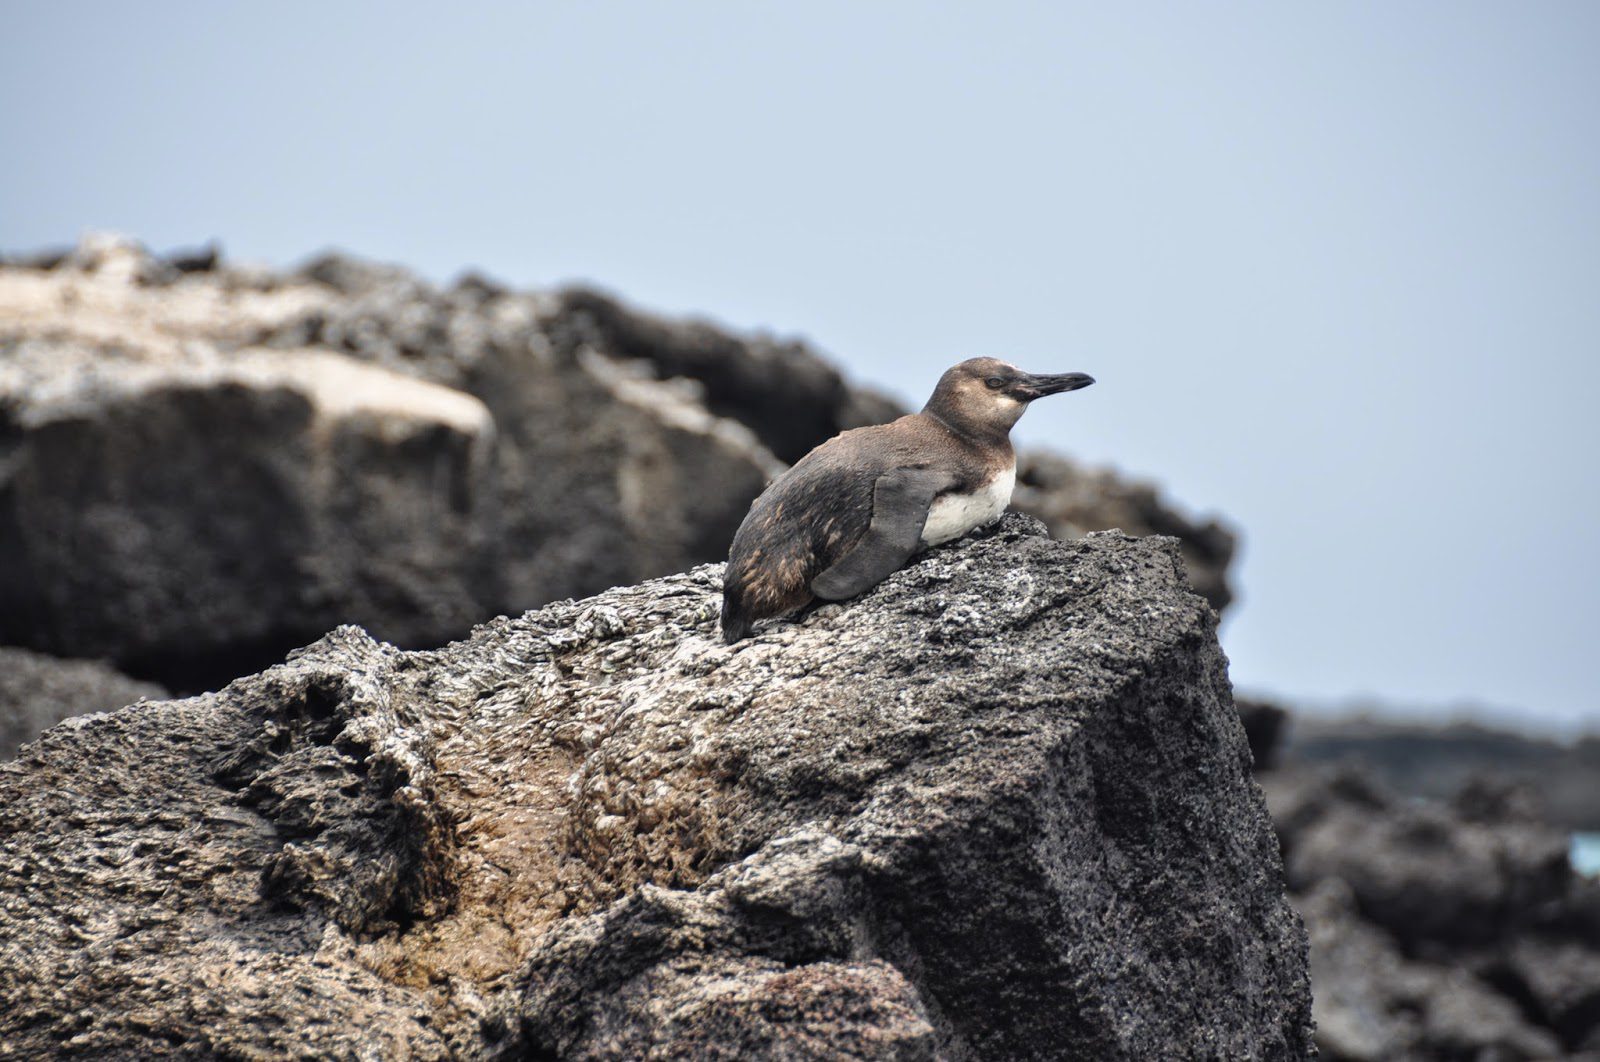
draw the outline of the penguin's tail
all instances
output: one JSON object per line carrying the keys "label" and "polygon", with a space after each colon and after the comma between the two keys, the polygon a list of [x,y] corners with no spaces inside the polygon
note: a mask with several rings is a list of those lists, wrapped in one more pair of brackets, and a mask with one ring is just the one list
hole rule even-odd
{"label": "penguin's tail", "polygon": [[724,644],[733,644],[743,639],[749,635],[754,623],[747,617],[739,613],[732,603],[725,599],[721,614],[721,628]]}

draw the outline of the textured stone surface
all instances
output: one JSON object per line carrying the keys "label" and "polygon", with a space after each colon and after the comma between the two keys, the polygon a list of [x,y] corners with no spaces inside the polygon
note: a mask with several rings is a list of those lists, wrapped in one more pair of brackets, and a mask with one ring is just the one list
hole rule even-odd
{"label": "textured stone surface", "polygon": [[846,429],[889,421],[907,412],[889,399],[848,383],[838,370],[802,343],[763,336],[738,336],[707,322],[670,320],[639,312],[596,290],[577,288],[557,292],[550,330],[557,346],[585,347],[606,352],[609,356],[649,363],[660,377],[699,381],[705,404],[712,413],[746,424],[780,460],[792,464],[821,442]]}
{"label": "textured stone surface", "polygon": [[921,1058],[1305,1058],[1311,1051],[1305,937],[1285,898],[1276,848],[1231,698],[1211,610],[1187,590],[1173,543],[1108,534],[1063,544],[1016,515],[989,533],[933,551],[864,597],[724,648],[714,634],[721,571],[714,566],[491,623],[444,649],[403,654],[345,627],[278,667],[215,694],[63,723],[0,772],[0,1053],[402,1056]]}
{"label": "textured stone surface", "polygon": [[61,341],[25,341],[0,358],[0,395],[14,439],[0,493],[0,596],[8,602],[0,621],[0,638],[64,655],[106,654],[149,674],[227,680],[258,651],[272,654],[349,614],[383,618],[388,635],[405,642],[440,640],[481,616],[481,554],[494,426],[482,404],[464,394],[320,351],[247,351],[226,358],[173,352],[161,357],[126,357]]}
{"label": "textured stone surface", "polygon": [[0,647],[0,761],[14,756],[23,742],[30,741],[46,728],[66,718],[87,713],[113,710],[143,699],[165,699],[169,692],[156,684],[132,680],[99,661],[61,659],[17,648]]}
{"label": "textured stone surface", "polygon": [[110,715],[81,717],[56,726],[0,772],[0,923],[0,1056],[148,1057],[183,1050],[202,1055],[356,1055],[443,1057],[446,1049],[419,994],[374,974],[352,953],[353,940],[426,913],[438,892],[442,823],[428,794],[427,761],[391,712],[374,677],[394,655],[349,629],[331,636],[322,649],[338,666],[309,662],[266,674],[219,696],[139,705]]}

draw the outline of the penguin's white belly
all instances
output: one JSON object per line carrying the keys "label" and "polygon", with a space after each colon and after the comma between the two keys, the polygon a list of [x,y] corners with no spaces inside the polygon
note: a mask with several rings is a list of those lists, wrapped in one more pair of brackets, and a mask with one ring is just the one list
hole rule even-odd
{"label": "penguin's white belly", "polygon": [[949,541],[998,518],[1009,504],[1015,483],[1015,468],[1014,463],[975,492],[968,494],[946,494],[936,499],[930,507],[921,536],[922,542],[930,546]]}

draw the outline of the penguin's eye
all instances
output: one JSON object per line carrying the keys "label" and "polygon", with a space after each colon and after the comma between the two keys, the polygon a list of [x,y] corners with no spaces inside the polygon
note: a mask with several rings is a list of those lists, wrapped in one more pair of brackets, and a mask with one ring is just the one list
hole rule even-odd
{"label": "penguin's eye", "polygon": [[986,386],[992,390],[996,390],[1004,386],[1005,381],[1002,377],[988,377],[985,382]]}

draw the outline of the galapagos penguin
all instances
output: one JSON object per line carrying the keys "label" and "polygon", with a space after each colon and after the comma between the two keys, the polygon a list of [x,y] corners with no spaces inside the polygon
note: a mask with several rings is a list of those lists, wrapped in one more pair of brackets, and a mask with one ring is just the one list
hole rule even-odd
{"label": "galapagos penguin", "polygon": [[1033,399],[1090,386],[1094,378],[1081,373],[1034,376],[995,358],[974,358],[946,370],[923,410],[888,423],[846,431],[823,443],[774,480],[756,500],[734,536],[725,572],[721,626],[724,641],[731,644],[747,636],[756,620],[790,614],[817,599],[834,602],[864,593],[899,568],[918,548],[946,542],[999,517],[1009,503],[1015,480],[1015,457],[1008,433]]}

